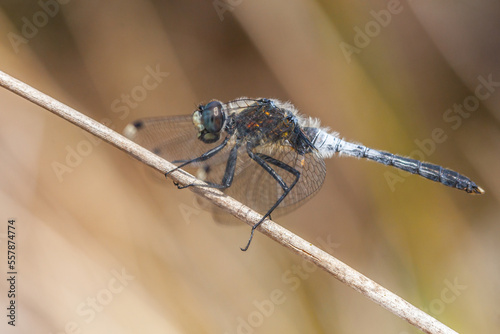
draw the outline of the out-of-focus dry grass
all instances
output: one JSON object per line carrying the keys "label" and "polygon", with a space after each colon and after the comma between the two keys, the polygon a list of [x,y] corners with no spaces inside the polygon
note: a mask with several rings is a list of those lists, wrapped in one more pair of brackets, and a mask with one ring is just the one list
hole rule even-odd
{"label": "out-of-focus dry grass", "polygon": [[[277,221],[310,241],[331,240],[333,254],[461,333],[497,332],[500,326],[499,252],[500,150],[500,86],[455,129],[443,117],[447,109],[473,95],[479,84],[478,76],[500,81],[498,38],[500,32],[499,7],[494,1],[466,2],[402,2],[388,24],[374,32],[369,44],[347,60],[340,47],[342,42],[354,45],[355,27],[363,28],[375,19],[370,12],[387,9],[388,2],[316,1],[242,1],[220,18],[211,1],[72,1],[65,5],[16,50],[8,38],[10,32],[21,36],[24,23],[42,10],[35,2],[5,1],[0,4],[0,69],[98,120],[107,119],[117,131],[139,117],[191,113],[197,104],[214,98],[226,100],[242,96],[290,99],[303,113],[314,116],[346,138],[395,153],[408,154],[418,148],[415,141],[429,139],[436,128],[442,128],[447,137],[425,159],[464,173],[486,189],[486,196],[472,196],[410,175],[391,190],[386,180],[387,167],[347,158],[327,161],[328,175],[320,194],[297,211]],[[258,233],[248,253],[238,251],[248,237],[249,227],[229,227],[213,224],[209,215],[197,209],[196,200],[189,191],[179,191],[169,182],[156,182],[140,164],[106,144],[94,143],[77,128],[5,90],[0,90],[1,110],[1,251],[5,255],[6,220],[13,216],[17,221],[19,287],[18,333],[61,333],[75,327],[86,333],[243,333],[242,320],[257,333],[362,333],[411,333],[413,328],[315,268],[304,266],[301,260]],[[127,112],[118,110],[112,102],[138,90],[150,67],[170,73]],[[87,154],[58,179],[53,167],[55,162],[65,164],[69,150],[88,149]],[[275,305],[263,302],[279,290],[283,295]],[[1,280],[1,300],[6,300],[6,283]],[[118,272],[125,272],[129,279],[114,280]],[[6,254],[0,262],[2,273],[6,273]],[[14,332],[3,320],[1,332]],[[260,317],[258,304],[268,307]]]}

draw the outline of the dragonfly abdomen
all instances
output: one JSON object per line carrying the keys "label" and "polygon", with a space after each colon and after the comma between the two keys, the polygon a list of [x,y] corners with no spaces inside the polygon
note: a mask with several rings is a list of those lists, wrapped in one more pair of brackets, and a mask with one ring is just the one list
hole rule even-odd
{"label": "dragonfly abdomen", "polygon": [[410,173],[419,175],[430,180],[441,183],[447,186],[466,191],[468,193],[482,194],[484,190],[476,185],[475,183],[465,176],[460,174],[459,173],[441,166],[397,155],[387,152],[383,152],[367,148],[362,157],[388,165],[392,166]]}
{"label": "dragonfly abdomen", "polygon": [[441,183],[447,186],[466,191],[468,193],[481,194],[485,191],[468,178],[452,170],[436,165],[382,151],[372,149],[360,144],[351,143],[343,140],[324,131],[320,131],[314,140],[315,145],[321,154],[325,157],[329,157],[336,153],[360,158],[364,158],[403,170],[410,173],[419,175],[430,180]]}

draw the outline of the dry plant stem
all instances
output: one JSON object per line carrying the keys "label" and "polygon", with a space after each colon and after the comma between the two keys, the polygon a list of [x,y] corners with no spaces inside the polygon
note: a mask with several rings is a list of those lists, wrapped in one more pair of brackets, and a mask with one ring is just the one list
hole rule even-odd
{"label": "dry plant stem", "polygon": [[[310,243],[271,221],[267,219],[258,229],[259,231],[313,263],[354,289],[388,310],[426,333],[438,334],[450,334],[456,332],[386,289]],[[175,166],[101,124],[52,98],[0,71],[0,85],[26,99],[46,109],[76,125],[131,155],[138,160],[164,174],[175,167]],[[224,195],[219,190],[201,187],[190,187],[193,191],[208,199],[251,226],[260,220],[261,215],[233,199]],[[193,183],[196,179],[185,172],[179,171],[171,174],[173,181],[183,184]]]}

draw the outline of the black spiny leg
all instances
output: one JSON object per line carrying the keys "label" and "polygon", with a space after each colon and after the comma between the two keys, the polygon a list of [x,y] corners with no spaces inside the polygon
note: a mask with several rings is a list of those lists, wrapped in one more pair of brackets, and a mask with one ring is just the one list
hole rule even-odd
{"label": "black spiny leg", "polygon": [[[263,154],[257,153],[252,152],[250,148],[247,147],[247,151],[250,157],[255,161],[267,172],[276,180],[283,190],[283,193],[273,206],[272,206],[259,222],[252,227],[250,236],[247,245],[243,248],[239,248],[243,251],[246,251],[249,247],[253,237],[255,229],[268,217],[271,215],[271,214],[290,192],[298,181],[300,177],[300,172],[294,168],[284,163],[269,156]],[[290,186],[285,183],[282,178],[269,164],[269,163],[274,165],[294,175],[295,179]]]}
{"label": "black spiny leg", "polygon": [[[239,146],[237,143],[231,150],[227,162],[225,172],[221,184],[214,183],[210,182],[206,182],[203,184],[196,185],[198,187],[206,187],[220,189],[225,189],[231,186],[234,177],[235,169],[237,161],[237,153]],[[194,184],[190,184],[179,188],[179,189],[183,189],[191,186],[196,186]]]}
{"label": "black spiny leg", "polygon": [[[175,163],[180,163],[182,164],[178,166],[165,174],[165,178],[173,172],[189,164],[204,161],[212,157],[221,151],[227,145],[229,138],[230,137],[226,137],[222,143],[218,146],[211,149],[200,156],[191,160],[177,160],[172,162]],[[178,189],[182,189],[192,185],[182,186],[180,186],[177,184]]]}

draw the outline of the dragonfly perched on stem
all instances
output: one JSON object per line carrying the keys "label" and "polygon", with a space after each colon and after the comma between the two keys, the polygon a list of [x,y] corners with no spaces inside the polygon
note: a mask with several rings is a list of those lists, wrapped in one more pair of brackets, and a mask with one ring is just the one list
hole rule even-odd
{"label": "dragonfly perched on stem", "polygon": [[336,154],[364,158],[400,169],[472,194],[483,194],[484,190],[468,178],[454,171],[440,166],[377,150],[343,140],[335,133],[321,127],[318,120],[301,115],[292,104],[274,99],[242,97],[225,103],[215,100],[198,107],[192,115],[160,117],[138,120],[128,125],[124,132],[126,136],[158,155],[179,165],[165,176],[180,168],[191,167],[197,168],[197,175],[204,183],[196,183],[177,187],[182,188],[193,186],[217,188],[264,215],[252,228],[248,242],[242,250],[246,251],[251,243],[255,229],[272,214],[282,214],[298,207],[319,190],[326,175],[325,159]]}

